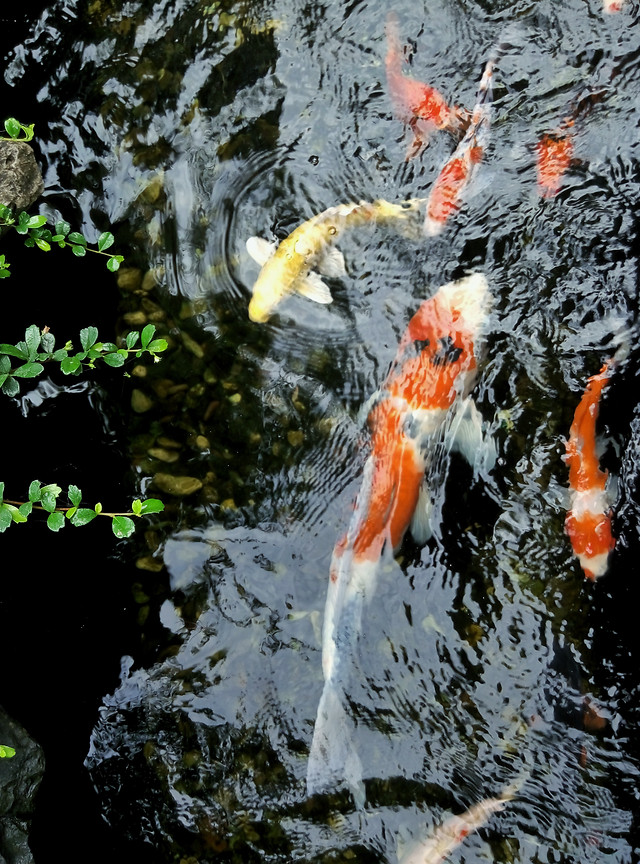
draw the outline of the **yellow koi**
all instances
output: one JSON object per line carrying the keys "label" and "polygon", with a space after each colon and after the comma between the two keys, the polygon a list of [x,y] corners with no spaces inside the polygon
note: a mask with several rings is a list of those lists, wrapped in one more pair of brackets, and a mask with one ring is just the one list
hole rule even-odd
{"label": "yellow koi", "polygon": [[278,305],[289,293],[297,292],[319,303],[326,304],[333,302],[330,290],[318,273],[337,278],[346,273],[344,259],[334,244],[345,229],[358,227],[371,223],[402,221],[418,210],[422,200],[415,199],[396,204],[382,200],[336,205],[314,216],[299,226],[277,246],[257,237],[251,237],[246,243],[248,253],[262,268],[254,285],[248,311],[250,320],[263,323],[268,320]]}

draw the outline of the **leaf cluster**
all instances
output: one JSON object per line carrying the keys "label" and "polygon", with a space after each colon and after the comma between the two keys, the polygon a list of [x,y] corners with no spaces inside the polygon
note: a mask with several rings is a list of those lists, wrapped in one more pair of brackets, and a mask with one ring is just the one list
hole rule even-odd
{"label": "leaf cluster", "polygon": [[[145,353],[151,354],[156,362],[160,359],[157,355],[167,349],[167,340],[154,338],[156,326],[148,323],[141,332],[131,331],[125,339],[126,347],[119,348],[115,343],[98,341],[98,330],[94,325],[80,330],[81,351],[73,352],[73,344],[69,341],[62,347],[57,349],[54,336],[47,327],[40,330],[37,325],[30,325],[25,332],[25,339],[15,344],[0,344],[0,389],[6,396],[16,396],[20,389],[19,378],[37,378],[44,370],[44,364],[48,362],[59,363],[61,371],[67,375],[77,375],[86,368],[94,369],[97,359],[112,367],[121,367],[132,353],[137,359]],[[18,365],[12,365],[13,358],[17,358]]]}
{"label": "leaf cluster", "polygon": [[[109,232],[103,232],[97,240],[97,249],[91,248],[83,234],[71,231],[71,225],[62,219],[55,222],[53,231],[45,226],[47,222],[47,216],[42,214],[33,216],[25,211],[15,212],[5,204],[0,204],[0,227],[12,227],[19,235],[25,235],[25,247],[36,247],[45,252],[50,251],[54,243],[61,248],[69,247],[77,257],[83,257],[88,252],[107,256],[106,267],[113,272],[117,271],[125,257],[107,252],[114,242],[114,235]],[[4,256],[0,256],[0,278],[7,278],[10,274]]]}
{"label": "leaf cluster", "polygon": [[139,517],[164,511],[164,502],[154,498],[133,500],[130,511],[114,513],[105,511],[99,502],[92,508],[82,506],[82,492],[76,485],[69,485],[67,495],[71,506],[60,506],[57,501],[62,492],[62,488],[56,484],[43,485],[39,480],[33,480],[29,487],[28,498],[26,502],[4,500],[4,483],[0,481],[0,534],[13,524],[25,523],[34,509],[47,512],[47,528],[56,532],[63,528],[67,521],[75,527],[84,526],[100,515],[111,518],[113,534],[119,539],[129,537],[135,529],[134,521],[129,517]]}

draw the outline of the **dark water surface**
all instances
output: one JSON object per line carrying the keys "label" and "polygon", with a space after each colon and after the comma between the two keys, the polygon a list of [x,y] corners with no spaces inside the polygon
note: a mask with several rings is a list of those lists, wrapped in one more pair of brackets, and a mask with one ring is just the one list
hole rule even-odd
{"label": "dark water surface", "polygon": [[[103,703],[83,741],[94,801],[108,825],[107,838],[134,861],[143,841],[156,861],[396,861],[404,843],[425,838],[444,819],[522,780],[518,796],[452,854],[451,860],[470,862],[639,862],[640,680],[636,631],[640,447],[637,372],[640,39],[635,2],[606,17],[597,2],[399,2],[400,32],[412,49],[409,73],[442,89],[447,98],[471,110],[485,62],[507,24],[518,23],[497,71],[491,145],[467,201],[445,232],[435,240],[382,227],[349,233],[341,244],[348,276],[331,282],[335,303],[325,307],[291,296],[267,325],[250,323],[246,307],[259,269],[244,250],[249,235],[282,239],[305,219],[339,202],[424,196],[455,145],[442,132],[416,160],[405,161],[409,138],[394,115],[385,86],[385,3],[213,2],[190,0],[60,0],[51,4],[5,60],[4,81],[14,115],[36,126],[46,185],[44,204],[92,237],[112,225],[129,267],[154,276],[150,293],[123,292],[123,314],[143,310],[172,340],[172,352],[136,384],[156,401],[144,416],[128,412],[131,384],[108,396],[122,424],[114,433],[142,492],[159,472],[200,479],[201,491],[174,502],[152,532],[118,549],[126,564],[147,554],[159,572],[143,571],[137,590],[150,598],[137,640],[113,609],[113,628],[100,623]],[[363,463],[361,408],[383,379],[401,334],[420,302],[467,268],[486,274],[495,302],[474,398],[499,451],[495,469],[479,479],[454,455],[441,490],[442,527],[423,549],[406,539],[395,567],[384,569],[366,614],[352,699],[368,798],[359,812],[344,791],[309,802],[305,789],[307,758],[322,681],[320,637],[331,550],[348,522]],[[585,382],[624,338],[630,353],[605,395],[600,413],[608,467],[618,479],[614,526],[618,541],[609,572],[595,586],[585,581],[562,528],[567,504],[564,442]],[[582,99],[591,106],[575,120],[575,161],[555,199],[537,194],[533,148]],[[585,697],[606,721],[601,730],[584,721]],[[180,460],[164,464],[158,452],[169,438]],[[64,672],[77,661],[69,647]]]}

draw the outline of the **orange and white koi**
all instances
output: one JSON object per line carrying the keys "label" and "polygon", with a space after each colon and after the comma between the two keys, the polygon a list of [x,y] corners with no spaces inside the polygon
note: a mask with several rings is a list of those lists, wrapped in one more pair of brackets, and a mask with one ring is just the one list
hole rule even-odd
{"label": "orange and white koi", "polygon": [[485,799],[472,807],[462,814],[450,816],[447,820],[438,827],[429,839],[422,843],[418,842],[398,856],[398,864],[439,864],[472,833],[482,827],[494,813],[501,811],[516,795],[521,783],[517,782],[505,789],[499,797]]}
{"label": "orange and white koi", "polygon": [[575,411],[566,448],[565,459],[569,467],[569,487],[570,507],[565,522],[565,529],[569,537],[574,553],[578,557],[586,578],[593,580],[603,575],[607,571],[609,555],[615,545],[611,522],[611,503],[606,489],[608,472],[600,470],[596,439],[596,425],[602,393],[608,383],[616,362],[611,358],[605,362],[599,373],[590,377],[582,397]]}
{"label": "orange and white koi", "polygon": [[385,63],[388,89],[396,116],[411,128],[415,139],[407,152],[407,160],[416,155],[427,145],[432,132],[443,129],[453,133],[461,134],[469,119],[467,112],[455,106],[449,106],[444,96],[435,88],[404,74],[405,59],[400,42],[398,18],[396,12],[390,12],[387,17],[385,30],[387,41],[387,51]]}
{"label": "orange and white koi", "polygon": [[483,158],[487,144],[491,118],[492,84],[495,59],[491,58],[487,63],[479,86],[477,99],[466,134],[435,180],[428,198],[423,232],[428,236],[440,235],[449,217],[460,208],[465,191],[474,175],[477,167]]}
{"label": "orange and white koi", "polygon": [[477,357],[483,326],[492,302],[485,277],[477,273],[441,287],[431,299],[424,301],[411,319],[385,381],[368,415],[371,438],[363,479],[348,530],[333,549],[323,628],[322,655],[324,685],[317,713],[307,772],[308,795],[347,785],[359,807],[365,802],[361,765],[352,745],[347,691],[360,632],[364,604],[373,591],[383,556],[391,557],[398,548],[409,525],[417,542],[426,541],[429,534],[429,512],[426,503],[425,473],[435,455],[436,448],[444,444],[448,423],[459,417],[459,447],[469,444],[466,454],[477,454],[481,442],[469,438],[482,436],[479,413],[470,414],[468,394],[476,377]]}
{"label": "orange and white koi", "polygon": [[609,14],[617,13],[621,11],[625,5],[625,0],[603,0],[603,9],[604,13]]}
{"label": "orange and white koi", "polygon": [[549,198],[554,197],[560,189],[564,175],[574,160],[574,120],[570,117],[566,117],[555,132],[546,134],[541,137],[536,146],[536,163],[538,192],[542,197]]}

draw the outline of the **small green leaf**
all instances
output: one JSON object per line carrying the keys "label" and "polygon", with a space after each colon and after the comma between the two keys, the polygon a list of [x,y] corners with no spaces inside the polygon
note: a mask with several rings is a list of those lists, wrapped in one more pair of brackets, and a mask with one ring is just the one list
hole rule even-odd
{"label": "small green leaf", "polygon": [[147,351],[154,353],[161,352],[167,350],[168,346],[168,342],[164,339],[154,339],[147,347]]}
{"label": "small green leaf", "polygon": [[47,519],[47,527],[51,530],[56,532],[63,528],[65,524],[64,514],[58,511],[50,513]]}
{"label": "small green leaf", "polygon": [[98,515],[102,512],[103,508],[101,503],[99,502],[95,504],[94,510],[97,516]]}
{"label": "small green leaf", "polygon": [[106,265],[110,272],[115,272],[119,269],[120,265],[124,259],[124,257],[120,255],[116,256],[113,256],[108,259]]}
{"label": "small green leaf", "polygon": [[1,504],[3,499],[4,493],[4,488],[5,486],[4,481],[1,481],[0,484],[0,502]]}
{"label": "small green leaf", "polygon": [[20,391],[19,382],[12,378],[7,378],[2,385],[2,391],[5,395],[9,397],[13,397],[17,396]]}
{"label": "small green leaf", "polygon": [[0,758],[10,758],[14,757],[16,753],[15,749],[7,745],[0,745]]}
{"label": "small green leaf", "polygon": [[154,324],[147,324],[143,329],[141,335],[141,343],[143,348],[147,348],[147,347],[153,336],[155,332],[156,328]]}
{"label": "small green leaf", "polygon": [[80,360],[76,357],[71,357],[67,356],[62,360],[61,365],[61,369],[64,374],[75,374],[80,370],[82,365]]}
{"label": "small green leaf", "polygon": [[103,359],[106,364],[112,367],[120,367],[124,365],[125,359],[121,354],[117,353],[109,353],[111,354],[104,355]]}
{"label": "small green leaf", "polygon": [[42,492],[41,487],[42,486],[41,481],[35,480],[31,482],[29,488],[28,497],[30,502],[36,503],[40,501],[42,496]]}
{"label": "small green leaf", "polygon": [[130,331],[126,337],[126,345],[129,350],[133,349],[138,340],[140,335],[138,331]]}
{"label": "small green leaf", "polygon": [[23,516],[28,517],[31,513],[33,508],[33,504],[29,501],[20,505],[19,510]]}
{"label": "small green leaf", "polygon": [[2,533],[12,524],[12,520],[11,513],[4,504],[0,506],[0,533]]}
{"label": "small green leaf", "polygon": [[55,222],[55,231],[56,235],[66,236],[70,233],[71,226],[69,223],[63,220]]}
{"label": "small green leaf", "polygon": [[44,370],[43,364],[36,362],[30,362],[16,368],[12,373],[15,377],[24,378],[34,378],[41,374]]}
{"label": "small green leaf", "polygon": [[55,337],[50,331],[46,331],[41,333],[41,348],[49,354],[53,353],[55,345]]}
{"label": "small green leaf", "polygon": [[101,252],[113,245],[115,239],[112,233],[108,232],[103,232],[98,239],[98,250]]}
{"label": "small green leaf", "polygon": [[115,516],[112,520],[112,529],[115,536],[120,539],[129,537],[135,531],[135,524],[131,518],[123,516]]}
{"label": "small green leaf", "polygon": [[77,486],[73,485],[69,485],[68,490],[68,495],[69,499],[74,506],[78,507],[82,499],[82,495],[81,491]]}
{"label": "small green leaf", "polygon": [[79,257],[84,257],[86,254],[86,247],[72,243],[71,247],[73,254]]}
{"label": "small green leaf", "polygon": [[74,507],[69,508],[65,513],[65,517],[70,520],[72,519],[76,512],[77,512],[78,508],[74,506]]}
{"label": "small green leaf", "polygon": [[28,360],[33,360],[41,343],[41,335],[40,330],[37,325],[30,325],[25,332],[25,343],[27,347],[28,355]]}
{"label": "small green leaf", "polygon": [[5,354],[17,357],[21,359],[27,360],[28,358],[27,352],[21,349],[17,346],[3,343],[4,344],[0,344],[0,354]]}
{"label": "small green leaf", "polygon": [[15,139],[19,137],[21,129],[21,124],[14,118],[9,118],[4,121],[4,127],[8,135],[13,139]]}
{"label": "small green leaf", "polygon": [[27,521],[27,517],[20,512],[19,508],[13,505],[7,504],[2,505],[10,512],[13,522],[18,523],[23,523]]}
{"label": "small green leaf", "polygon": [[77,232],[71,232],[67,238],[69,242],[74,244],[78,244],[82,246],[87,246],[87,241],[85,237],[81,233]]}
{"label": "small green leaf", "polygon": [[41,505],[47,512],[52,513],[55,511],[57,504],[57,496],[54,492],[50,491],[44,491],[48,488],[46,487],[42,490]]}
{"label": "small green leaf", "polygon": [[140,516],[142,512],[142,503],[140,499],[136,499],[132,501],[132,511],[136,516]]}
{"label": "small green leaf", "polygon": [[146,515],[153,513],[163,512],[165,504],[159,499],[151,498],[141,501],[141,514]]}
{"label": "small green leaf", "polygon": [[93,520],[97,515],[94,510],[87,508],[79,508],[70,520],[72,525],[79,527],[87,524]]}
{"label": "small green leaf", "polygon": [[83,349],[87,351],[95,344],[98,338],[98,331],[96,327],[92,326],[80,330],[80,341]]}
{"label": "small green leaf", "polygon": [[29,228],[40,228],[46,224],[47,218],[45,215],[40,214],[36,216],[31,216],[26,223]]}
{"label": "small green leaf", "polygon": [[35,238],[35,242],[39,249],[46,252],[50,251],[51,247],[50,243],[43,239]]}

